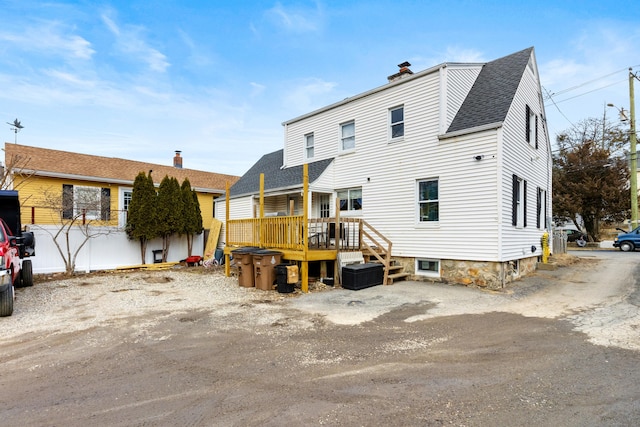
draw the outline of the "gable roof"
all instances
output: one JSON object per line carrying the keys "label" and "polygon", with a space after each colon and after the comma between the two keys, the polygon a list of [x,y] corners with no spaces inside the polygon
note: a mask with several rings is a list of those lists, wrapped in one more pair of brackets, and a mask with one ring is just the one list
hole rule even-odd
{"label": "gable roof", "polygon": [[[271,190],[293,188],[302,186],[303,182],[303,166],[300,165],[282,169],[283,161],[283,155],[284,149],[279,150],[265,155],[246,172],[230,189],[230,197],[234,197],[258,193],[260,189],[260,174],[264,172],[264,190]],[[315,181],[326,169],[333,160],[333,158],[313,162],[308,164],[309,183]]]}
{"label": "gable roof", "polygon": [[447,131],[448,133],[504,121],[515,95],[525,69],[529,62],[534,47],[531,47],[487,63],[483,67],[471,89],[450,125]]}
{"label": "gable roof", "polygon": [[192,187],[201,192],[225,193],[227,180],[231,185],[239,179],[239,176],[228,175],[189,169],[184,169],[168,166],[116,158],[90,155],[21,145],[7,142],[4,149],[6,162],[8,163],[19,156],[26,158],[24,170],[35,173],[36,175],[102,182],[110,182],[122,184],[132,184],[136,176],[141,172],[147,172],[153,169],[152,176],[155,183],[159,183],[165,176],[175,177],[180,183],[187,177]]}

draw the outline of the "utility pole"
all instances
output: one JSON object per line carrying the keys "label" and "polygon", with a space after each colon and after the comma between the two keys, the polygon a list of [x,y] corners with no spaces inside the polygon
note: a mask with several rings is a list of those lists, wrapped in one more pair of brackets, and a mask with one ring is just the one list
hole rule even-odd
{"label": "utility pole", "polygon": [[633,80],[637,77],[633,73],[631,68],[629,68],[629,82],[630,104],[630,170],[631,214],[631,228],[634,229],[638,226],[638,199],[637,176],[637,149],[636,151],[637,142],[636,138],[634,96],[634,84]]}

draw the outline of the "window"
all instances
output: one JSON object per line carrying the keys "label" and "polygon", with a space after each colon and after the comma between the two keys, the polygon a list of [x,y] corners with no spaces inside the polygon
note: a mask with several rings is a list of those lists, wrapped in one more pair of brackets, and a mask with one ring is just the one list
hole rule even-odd
{"label": "window", "polygon": [[546,191],[538,187],[537,192],[537,228],[542,229],[547,228],[546,219]]}
{"label": "window", "polygon": [[132,188],[127,188],[119,187],[119,206],[122,206],[118,216],[119,218],[119,227],[126,227],[127,216],[128,210],[131,203],[132,197]]}
{"label": "window", "polygon": [[314,135],[315,134],[311,133],[304,136],[305,142],[305,154],[307,159],[310,159],[314,157]]}
{"label": "window", "polygon": [[422,222],[435,222],[439,221],[439,202],[438,179],[432,179],[430,180],[418,181],[418,199],[419,221]]}
{"label": "window", "polygon": [[330,196],[327,194],[322,194],[319,198],[319,202],[320,218],[329,218],[330,216]]}
{"label": "window", "polygon": [[429,276],[436,277],[440,277],[439,260],[431,259],[416,259],[416,268],[415,270],[417,275]]}
{"label": "window", "polygon": [[390,113],[389,115],[390,119],[390,133],[391,139],[400,138],[404,136],[404,106],[389,109]]}
{"label": "window", "polygon": [[512,208],[512,225],[518,227],[526,227],[527,225],[526,213],[527,207],[527,200],[526,196],[527,188],[527,182],[514,174],[512,180],[513,191]]}
{"label": "window", "polygon": [[132,191],[130,190],[125,190],[123,193],[123,204],[122,204],[124,212],[128,212],[129,206],[131,202],[132,198]]}
{"label": "window", "polygon": [[361,188],[351,189],[341,190],[337,192],[337,196],[340,200],[340,211],[358,211],[362,210],[362,192]]}
{"label": "window", "polygon": [[531,145],[538,149],[538,117],[531,109],[527,104],[526,107],[526,141]]}
{"label": "window", "polygon": [[64,184],[62,196],[63,201],[62,212],[63,219],[71,219],[83,216],[88,220],[110,220],[110,188],[105,188],[81,186],[76,186]]}
{"label": "window", "polygon": [[355,149],[355,122],[351,122],[347,123],[341,125],[341,150],[346,151]]}

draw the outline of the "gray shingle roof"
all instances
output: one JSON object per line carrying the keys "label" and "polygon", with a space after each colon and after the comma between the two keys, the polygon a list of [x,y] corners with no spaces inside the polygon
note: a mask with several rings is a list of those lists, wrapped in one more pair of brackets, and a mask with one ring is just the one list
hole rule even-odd
{"label": "gray shingle roof", "polygon": [[524,71],[530,59],[533,47],[521,51],[487,63],[483,67],[475,82],[448,129],[447,132],[452,132],[504,121],[522,77]]}
{"label": "gray shingle roof", "polygon": [[[259,192],[260,178],[260,174],[264,173],[264,183],[265,191],[296,186],[302,186],[303,182],[303,167],[302,165],[281,169],[283,162],[283,149],[265,155],[246,172],[230,189],[230,197],[238,196],[248,194],[256,194]],[[333,159],[331,158],[310,163],[308,167],[309,181],[311,184],[324,172]]]}

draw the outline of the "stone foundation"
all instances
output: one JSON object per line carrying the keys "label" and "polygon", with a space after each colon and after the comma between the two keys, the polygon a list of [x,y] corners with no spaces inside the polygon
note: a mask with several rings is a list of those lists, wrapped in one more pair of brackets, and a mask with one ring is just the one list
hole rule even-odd
{"label": "stone foundation", "polygon": [[411,274],[410,280],[421,281],[438,281],[448,283],[453,283],[490,289],[501,289],[507,284],[519,278],[530,274],[536,270],[538,260],[538,256],[519,259],[519,272],[515,271],[515,261],[505,262],[492,262],[449,260],[440,260],[440,278],[415,274],[415,258],[394,258],[396,263],[404,266],[404,271]]}

